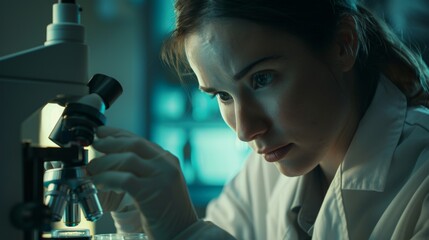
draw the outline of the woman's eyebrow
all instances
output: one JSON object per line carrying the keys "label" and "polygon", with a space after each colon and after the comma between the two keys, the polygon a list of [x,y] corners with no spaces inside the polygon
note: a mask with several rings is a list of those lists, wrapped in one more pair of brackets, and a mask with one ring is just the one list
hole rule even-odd
{"label": "woman's eyebrow", "polygon": [[[248,72],[252,70],[252,68],[259,64],[264,62],[273,60],[281,58],[283,56],[277,55],[273,55],[271,56],[263,57],[251,63],[244,68],[239,72],[233,76],[233,79],[237,81],[244,77]],[[199,86],[199,89],[204,92],[209,93],[215,93],[218,91],[214,88],[210,87]]]}
{"label": "woman's eyebrow", "polygon": [[205,92],[208,93],[213,93],[217,92],[217,90],[213,88],[209,87],[199,86],[199,88],[200,90]]}
{"label": "woman's eyebrow", "polygon": [[261,58],[249,64],[240,71],[233,76],[234,80],[239,80],[245,76],[252,68],[259,64],[263,62],[269,61],[275,59],[277,59],[281,57],[280,55],[272,55],[274,56],[269,56]]}

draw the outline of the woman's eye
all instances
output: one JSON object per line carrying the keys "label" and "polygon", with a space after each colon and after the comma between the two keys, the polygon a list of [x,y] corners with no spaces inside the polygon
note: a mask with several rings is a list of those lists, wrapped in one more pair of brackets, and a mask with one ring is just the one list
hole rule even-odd
{"label": "woman's eye", "polygon": [[224,92],[217,92],[216,94],[219,98],[221,101],[227,101],[231,99],[231,97],[228,93]]}
{"label": "woman's eye", "polygon": [[256,89],[264,87],[270,84],[273,80],[273,73],[271,72],[260,72],[253,74],[251,78],[252,82],[252,84],[251,82],[253,89]]}

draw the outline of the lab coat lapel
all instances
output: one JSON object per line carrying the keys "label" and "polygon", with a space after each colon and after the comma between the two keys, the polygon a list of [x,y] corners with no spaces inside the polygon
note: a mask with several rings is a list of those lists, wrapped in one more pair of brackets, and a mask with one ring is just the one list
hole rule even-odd
{"label": "lab coat lapel", "polygon": [[327,192],[318,215],[315,222],[313,230],[313,235],[312,239],[316,240],[335,239],[349,240],[347,228],[347,222],[345,216],[345,211],[342,199],[341,187],[341,183],[342,175],[341,171],[337,171],[335,176]]}
{"label": "lab coat lapel", "polygon": [[361,121],[344,159],[343,163],[340,167],[343,173],[342,184],[342,189],[349,190],[364,190],[382,192],[385,186],[387,176],[394,152],[401,136],[406,114],[407,106],[406,98],[403,93],[386,78],[382,77],[378,86],[372,102]]}
{"label": "lab coat lapel", "polygon": [[[356,235],[349,232],[347,228],[352,227],[358,229],[358,223],[365,225],[368,232],[362,232],[360,236],[368,236],[371,230],[368,226],[374,224],[369,222],[363,223],[366,217],[362,211],[366,205],[372,205],[367,201],[377,198],[378,193],[382,194],[385,187],[390,164],[401,134],[406,114],[406,97],[388,79],[382,77],[378,86],[372,102],[361,121],[343,162],[340,166],[328,190],[314,226],[313,239],[341,239],[348,240],[351,236],[353,240]],[[351,196],[346,196],[350,192],[354,192]],[[382,208],[386,206],[374,206]]]}
{"label": "lab coat lapel", "polygon": [[300,177],[290,177],[282,176],[278,181],[273,191],[271,199],[269,205],[267,216],[267,239],[298,239],[298,234],[295,228],[296,224],[295,220],[294,215],[291,211],[292,208],[300,202],[301,197],[298,193]]}

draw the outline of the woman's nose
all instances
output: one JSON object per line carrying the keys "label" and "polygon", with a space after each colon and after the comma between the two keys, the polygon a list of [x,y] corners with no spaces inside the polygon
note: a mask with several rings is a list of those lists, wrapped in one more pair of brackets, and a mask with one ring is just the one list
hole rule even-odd
{"label": "woman's nose", "polygon": [[251,141],[255,139],[259,136],[267,132],[269,128],[269,123],[268,118],[265,113],[262,107],[258,106],[255,104],[249,104],[243,103],[245,104],[236,104],[235,109],[235,130],[239,139],[245,142]]}

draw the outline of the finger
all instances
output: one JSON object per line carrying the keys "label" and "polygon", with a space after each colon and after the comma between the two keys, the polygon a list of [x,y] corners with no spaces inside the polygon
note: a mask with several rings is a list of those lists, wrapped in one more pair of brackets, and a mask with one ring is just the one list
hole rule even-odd
{"label": "finger", "polygon": [[149,176],[154,169],[150,162],[142,159],[133,152],[128,152],[124,153],[115,153],[107,155],[97,158],[95,158],[88,163],[86,167],[87,170],[90,175],[96,175],[105,172],[109,171],[128,172],[138,177],[143,176]]}
{"label": "finger", "polygon": [[110,153],[134,152],[143,158],[153,158],[165,152],[162,148],[155,144],[143,138],[135,137],[122,137],[118,138],[110,137],[105,137],[107,138],[98,139],[94,141],[92,145],[97,151],[109,154]]}
{"label": "finger", "polygon": [[97,132],[96,133],[97,137],[102,138],[109,137],[107,136],[116,137],[133,137],[137,135],[122,129],[108,126],[101,126],[97,128]]}
{"label": "finger", "polygon": [[117,211],[119,207],[121,202],[125,195],[124,191],[119,192],[111,191],[98,191],[97,195],[99,200],[102,207],[105,212]]}
{"label": "finger", "polygon": [[104,191],[127,192],[130,194],[133,194],[138,191],[139,188],[143,187],[143,184],[141,183],[141,179],[132,174],[128,172],[108,171],[91,177],[92,180],[99,190]]}

